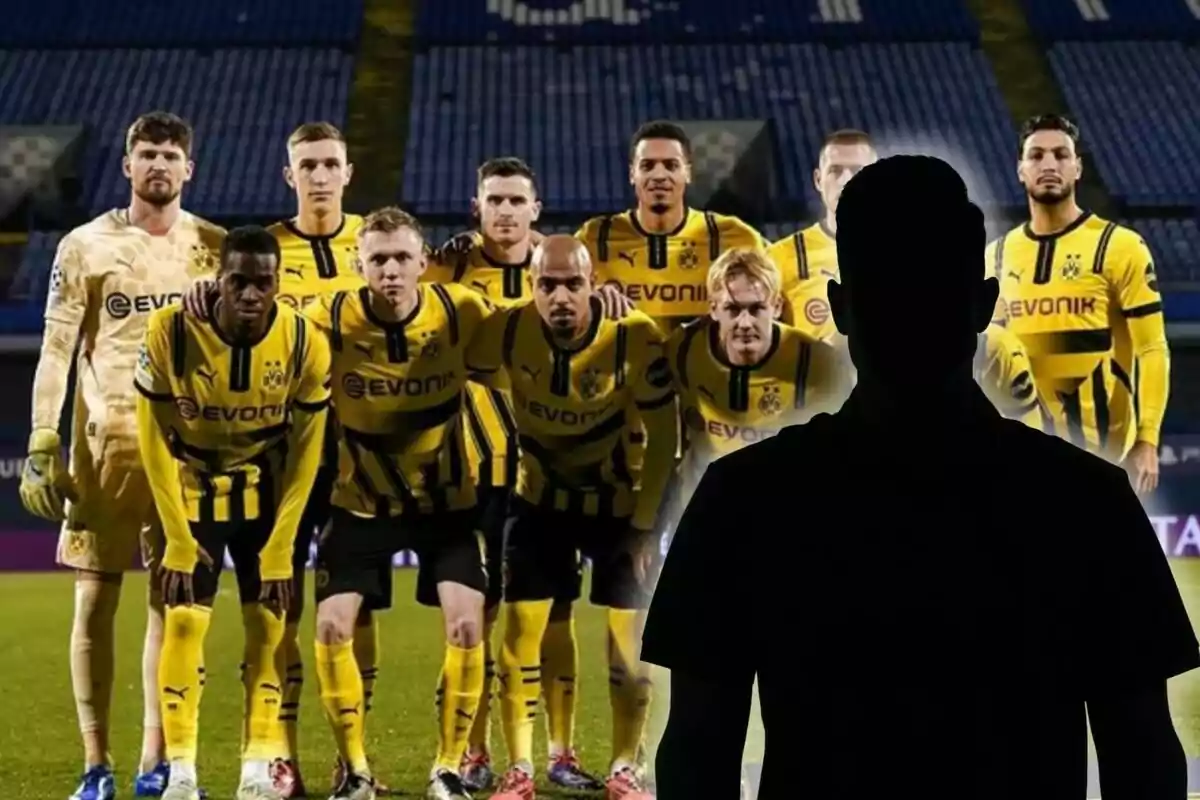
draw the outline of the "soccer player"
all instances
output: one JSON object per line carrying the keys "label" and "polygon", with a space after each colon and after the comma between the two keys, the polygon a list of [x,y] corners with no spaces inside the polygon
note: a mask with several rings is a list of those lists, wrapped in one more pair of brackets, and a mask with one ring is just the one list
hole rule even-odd
{"label": "soccer player", "polygon": [[641,126],[631,138],[629,160],[629,179],[637,198],[636,208],[590,219],[575,234],[588,247],[597,286],[610,285],[620,290],[639,310],[653,318],[664,330],[708,313],[706,285],[707,269],[725,249],[741,247],[765,247],[759,233],[738,218],[689,208],[685,199],[686,189],[691,180],[692,145],[683,128],[668,121],[652,121]]}
{"label": "soccer player", "polygon": [[836,212],[839,198],[847,182],[863,168],[877,160],[877,154],[868,134],[856,129],[842,129],[830,133],[824,140],[813,175],[814,186],[822,202],[823,212],[821,219],[810,226],[772,244],[767,251],[783,277],[782,292],[785,300],[782,321],[817,339],[829,341],[837,336],[830,313],[827,294],[828,280],[838,278],[836,239]]}
{"label": "soccer player", "polygon": [[368,800],[376,795],[364,751],[362,720],[364,686],[353,652],[354,623],[364,602],[373,602],[384,589],[377,564],[400,550],[413,549],[419,558],[417,602],[441,608],[446,636],[444,663],[438,690],[438,748],[426,795],[435,800],[455,800],[468,797],[458,773],[484,683],[483,606],[487,581],[480,538],[476,535],[476,495],[467,462],[461,407],[466,380],[465,351],[491,310],[483,296],[461,286],[419,282],[426,267],[425,243],[417,220],[395,207],[368,214],[358,234],[359,262],[367,285],[356,291],[342,291],[310,305],[306,312],[328,336],[333,348],[333,405],[338,422],[338,475],[334,485],[330,526],[319,546],[316,583],[317,615],[316,663],[322,703],[347,770],[333,797],[337,800]]}
{"label": "soccer player", "polygon": [[1028,352],[1047,430],[1126,467],[1138,492],[1150,492],[1157,486],[1159,433],[1168,397],[1169,352],[1154,261],[1145,241],[1134,231],[1080,209],[1074,190],[1084,168],[1078,152],[1079,130],[1072,121],[1054,114],[1028,119],[1021,129],[1017,174],[1028,195],[1030,219],[986,248],[987,267],[999,280],[1007,328],[1019,337]]}
{"label": "soccer player", "polygon": [[204,641],[227,547],[234,562],[245,630],[242,768],[237,800],[279,800],[270,775],[270,763],[285,743],[279,712],[283,689],[274,658],[282,640],[292,589],[292,555],[295,536],[319,463],[329,395],[329,349],[327,341],[297,312],[275,302],[280,264],[279,243],[265,228],[250,226],[230,231],[220,252],[219,299],[209,322],[195,319],[176,306],[152,314],[135,374],[139,449],[167,542],[162,559],[162,588],[167,610],[159,677],[164,731],[170,763],[170,778],[163,800],[197,800],[196,759]]}
{"label": "soccer player", "polygon": [[[297,212],[293,218],[272,224],[268,229],[279,240],[283,260],[278,300],[300,310],[327,294],[359,288],[365,284],[355,266],[358,233],[363,217],[343,211],[344,193],[354,174],[342,132],[330,122],[307,122],[297,127],[287,141],[288,164],[283,168],[283,178],[296,194]],[[336,465],[336,438],[327,430],[324,455],[295,541],[293,594],[278,666],[285,679],[285,690],[281,711],[288,746],[283,757],[271,767],[276,787],[285,798],[302,797],[307,793],[299,766],[298,731],[299,706],[303,684],[303,663],[299,638],[299,621],[304,610],[306,569],[315,532],[322,530],[329,518],[329,502]],[[360,613],[354,638],[355,657],[364,681],[366,701],[364,713],[370,709],[374,685],[378,675],[379,637],[371,606],[365,605]],[[189,294],[189,307],[201,317],[210,313],[215,286],[203,280]],[[392,567],[390,559],[379,565],[386,590],[380,593],[379,604],[382,609],[390,606]],[[336,760],[333,786],[341,785],[344,765]]]}
{"label": "soccer player", "polygon": [[[438,263],[432,263],[423,278],[445,284],[458,283],[481,293],[497,307],[507,307],[531,297],[529,269],[535,242],[532,227],[541,211],[534,171],[519,158],[505,157],[486,160],[477,170],[477,193],[471,208],[480,221],[479,232],[466,248],[444,249]],[[503,530],[511,487],[516,485],[518,447],[511,398],[507,392],[471,382],[466,401],[468,454],[478,485],[481,530],[485,538],[488,574],[498,578],[502,573]],[[549,753],[548,778],[552,783],[573,790],[599,790],[604,786],[582,769],[574,748],[575,686],[578,654],[571,603],[555,604],[542,645],[542,684],[545,700]],[[492,639],[501,601],[501,582],[497,579],[489,582],[485,605],[485,686],[460,773],[468,791],[481,791],[493,785],[490,751],[490,703],[495,667]]]}
{"label": "soccer player", "polygon": [[[57,562],[75,570],[75,612],[70,645],[71,674],[84,749],[84,776],[71,800],[110,800],[116,791],[108,746],[114,663],[114,624],[124,571],[133,565],[141,536],[157,539],[157,521],[137,447],[132,375],[150,311],[174,303],[195,277],[213,271],[225,231],[181,209],[181,192],[193,174],[191,126],[174,114],[154,112],[139,116],[126,133],[123,169],[132,186],[129,208],[111,210],[64,236],[56,252],[47,300],[43,343],[34,379],[29,453],[21,479],[20,498],[30,513],[62,523]],[[168,780],[158,705],[157,674],[162,635],[162,603],[152,582],[143,658],[144,738],[136,796],[159,796]],[[59,424],[73,357],[76,367],[69,470],[62,464]]]}
{"label": "soccer player", "polygon": [[[494,800],[530,800],[534,797],[532,739],[540,681],[542,643],[554,602],[574,602],[581,590],[580,555],[593,559],[592,603],[608,608],[610,691],[613,713],[613,758],[606,787],[608,798],[647,798],[637,764],[650,698],[648,670],[637,658],[639,610],[647,606],[646,573],[656,541],[653,532],[663,492],[672,469],[677,440],[673,390],[660,331],[644,313],[633,311],[620,321],[608,319],[593,292],[591,259],[585,246],[570,236],[548,236],[535,250],[531,266],[534,300],[496,312],[472,347],[468,364],[477,375],[504,376],[511,384],[520,444],[519,476],[505,542],[505,627],[500,658],[501,714],[510,763]],[[628,417],[637,408],[647,435],[640,490],[629,471],[623,436]]]}
{"label": "soccer player", "polygon": [[817,413],[835,411],[850,390],[852,368],[833,347],[801,331],[777,322],[783,303],[780,273],[768,256],[759,250],[739,249],[726,251],[707,272],[710,316],[676,330],[668,341],[667,352],[682,407],[686,440],[682,504],[711,461],[748,444],[773,436],[782,426],[799,423]]}

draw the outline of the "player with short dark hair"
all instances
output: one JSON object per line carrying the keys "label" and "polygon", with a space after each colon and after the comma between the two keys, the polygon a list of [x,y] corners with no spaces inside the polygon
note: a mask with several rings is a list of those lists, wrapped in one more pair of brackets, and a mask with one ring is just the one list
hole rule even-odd
{"label": "player with short dark hair", "polygon": [[812,175],[813,185],[822,203],[822,217],[814,223],[772,244],[767,252],[781,273],[783,282],[782,291],[785,301],[781,320],[818,339],[829,341],[837,337],[830,313],[827,292],[828,280],[838,278],[836,234],[837,230],[836,213],[839,198],[847,182],[863,168],[877,160],[877,152],[870,136],[865,131],[847,128],[832,131],[823,140]]}
{"label": "player with short dark hair", "polygon": [[[62,524],[57,561],[75,572],[74,618],[71,635],[70,662],[78,721],[84,744],[84,775],[71,800],[111,800],[115,793],[109,737],[114,662],[115,622],[123,575],[141,551],[150,567],[161,548],[161,534],[138,451],[132,374],[151,310],[173,303],[195,277],[213,272],[224,230],[183,210],[181,196],[193,173],[193,131],[187,122],[169,112],[150,112],[139,117],[127,130],[122,167],[132,189],[128,207],[110,210],[65,235],[58,246],[49,280],[42,348],[33,382],[32,431],[20,488],[21,503],[33,514]],[[134,790],[137,797],[159,796],[168,780],[156,684],[162,636],[162,602],[152,584],[142,663],[144,710],[142,755]],[[69,463],[63,464],[59,426],[73,360],[75,367]]]}
{"label": "player with short dark hair", "polygon": [[278,800],[269,767],[285,745],[279,713],[283,687],[275,661],[292,592],[292,551],[297,529],[318,465],[329,395],[329,345],[300,314],[275,302],[281,253],[277,239],[263,227],[249,226],[232,230],[222,243],[217,302],[210,321],[196,319],[175,306],[152,314],[135,377],[139,448],[165,536],[161,582],[167,610],[159,679],[170,776],[163,800],[197,800],[196,763],[200,697],[204,683],[203,647],[227,547],[234,562],[246,631],[243,676],[245,696],[243,763],[237,800]]}
{"label": "player with short dark hair", "polygon": [[1075,189],[1083,174],[1079,128],[1065,116],[1048,114],[1027,119],[1022,126],[1017,174],[1028,195],[1030,220],[987,246],[985,269],[1001,282],[998,320],[1020,339],[1028,354],[1043,414],[1043,428],[1127,468],[1139,492],[1153,491],[1158,481],[1158,443],[1169,390],[1169,352],[1157,275],[1149,247],[1137,232],[1078,207]]}
{"label": "player with short dark hair", "polygon": [[338,423],[338,479],[334,484],[331,520],[318,552],[316,660],[322,702],[346,769],[333,797],[339,800],[370,800],[376,792],[364,749],[361,709],[365,702],[364,687],[353,649],[354,624],[364,603],[377,603],[380,593],[391,590],[380,577],[379,562],[412,548],[419,556],[417,602],[441,608],[446,636],[444,663],[438,690],[438,745],[426,795],[434,800],[457,800],[468,797],[458,773],[484,682],[483,608],[487,577],[477,525],[476,494],[467,460],[461,411],[466,380],[465,351],[491,310],[483,296],[460,286],[419,282],[426,267],[426,248],[419,222],[397,207],[369,213],[358,233],[358,264],[367,285],[355,291],[340,291],[309,306],[306,312],[328,336],[333,352],[333,405]]}
{"label": "player with short dark hair", "polygon": [[[591,262],[586,247],[570,236],[548,236],[535,250],[531,267],[533,300],[498,311],[472,347],[468,364],[480,376],[503,376],[511,385],[521,450],[519,480],[505,540],[505,630],[500,662],[502,717],[510,764],[494,800],[530,800],[534,793],[532,735],[540,683],[542,642],[554,603],[573,603],[581,591],[580,555],[593,559],[592,602],[608,608],[610,691],[613,708],[613,760],[606,787],[609,798],[646,798],[638,763],[650,697],[650,679],[637,657],[639,612],[647,604],[646,578],[656,539],[653,534],[664,488],[671,473],[676,446],[674,398],[660,331],[646,315],[635,311],[620,320],[608,319],[593,291]],[[645,422],[646,449],[639,487],[630,471],[623,438],[629,416],[637,409]]]}

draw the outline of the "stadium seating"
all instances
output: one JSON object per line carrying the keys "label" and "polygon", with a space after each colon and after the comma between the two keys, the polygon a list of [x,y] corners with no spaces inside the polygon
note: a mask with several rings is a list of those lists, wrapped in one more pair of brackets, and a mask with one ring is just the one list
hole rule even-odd
{"label": "stadium seating", "polygon": [[1159,38],[1174,40],[1194,39],[1200,35],[1200,7],[1191,0],[1023,0],[1023,5],[1031,27],[1047,40],[1134,39]]}
{"label": "stadium seating", "polygon": [[139,0],[103,3],[92,0],[43,0],[33,3],[5,3],[4,25],[0,27],[0,47],[139,47],[158,48],[188,46],[352,46],[357,40],[363,12],[363,0]]}
{"label": "stadium seating", "polygon": [[[988,203],[1020,204],[1022,197],[1012,178],[1011,151],[1014,131],[983,53],[966,43],[893,43],[832,47],[821,44],[750,44],[559,47],[439,47],[417,56],[402,198],[419,214],[462,213],[468,206],[475,166],[484,158],[505,153],[526,157],[541,174],[547,210],[588,213],[628,204],[627,139],[640,122],[659,117],[699,120],[772,119],[776,136],[781,200],[816,211],[819,206],[809,178],[822,136],[838,126],[864,127],[882,141],[884,153],[897,148],[940,151],[963,165],[976,164],[973,193]],[[696,154],[697,163],[724,155],[701,147]]]}
{"label": "stadium seating", "polygon": [[1115,197],[1134,207],[1200,206],[1200,129],[1195,120],[1200,97],[1200,53],[1180,42],[1118,42],[1096,43],[1070,42],[1055,44],[1050,51],[1050,62],[1070,107],[1081,126],[1093,163]]}

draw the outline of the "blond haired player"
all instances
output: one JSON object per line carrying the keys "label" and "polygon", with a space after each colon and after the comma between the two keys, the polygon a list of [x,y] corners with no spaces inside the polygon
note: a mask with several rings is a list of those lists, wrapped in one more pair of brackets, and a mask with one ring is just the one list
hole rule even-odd
{"label": "blond haired player", "polygon": [[[72,800],[109,800],[116,793],[109,752],[109,718],[114,666],[114,622],[124,571],[133,565],[144,530],[158,524],[138,452],[133,376],[148,317],[154,309],[175,303],[196,277],[214,271],[224,230],[181,209],[181,191],[193,174],[191,126],[172,113],[154,112],[140,116],[127,131],[123,169],[132,189],[129,207],[107,212],[64,236],[56,253],[46,306],[44,339],[33,385],[32,434],[20,488],[21,501],[32,514],[63,523],[57,562],[76,570],[75,615],[71,638],[71,673],[85,753],[85,774]],[[162,602],[152,582],[143,664],[145,716],[141,773],[136,780],[137,796],[160,795],[167,779],[157,689],[157,666],[162,636]],[[72,360],[78,345],[77,376],[72,413],[70,465],[64,469],[58,428]]]}
{"label": "blond haired player", "polygon": [[822,145],[812,177],[814,186],[822,202],[823,211],[821,220],[772,244],[768,252],[783,278],[782,291],[786,303],[780,320],[820,340],[833,340],[836,334],[829,308],[827,292],[828,280],[838,278],[836,233],[837,229],[836,214],[838,201],[845,186],[861,169],[877,160],[877,153],[868,134],[857,129],[840,129],[827,135]]}

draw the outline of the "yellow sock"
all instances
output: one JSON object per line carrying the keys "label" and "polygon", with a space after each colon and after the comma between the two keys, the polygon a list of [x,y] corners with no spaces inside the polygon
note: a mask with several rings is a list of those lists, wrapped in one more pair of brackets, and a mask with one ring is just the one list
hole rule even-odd
{"label": "yellow sock", "polygon": [[262,604],[252,603],[241,606],[245,631],[243,684],[244,692],[243,731],[243,760],[270,760],[284,755],[287,748],[284,726],[280,719],[281,708],[284,698],[284,686],[276,665],[276,656],[282,644],[286,623],[282,615],[278,615]]}
{"label": "yellow sock", "polygon": [[303,664],[299,640],[299,620],[289,620],[286,624],[281,645],[276,652],[276,668],[283,682],[283,695],[279,718],[282,724],[286,746],[286,757],[294,760],[299,756],[298,733],[299,709],[303,686]]}
{"label": "yellow sock", "polygon": [[364,701],[362,680],[354,655],[352,642],[326,645],[318,641],[315,646],[316,653],[315,668],[317,673],[321,700],[327,718],[331,726],[340,757],[355,772],[367,775],[368,769],[364,742],[363,715]]}
{"label": "yellow sock", "polygon": [[651,682],[649,668],[637,660],[639,619],[637,610],[608,609],[610,684],[610,700],[613,718],[613,763],[632,766],[638,761],[645,731],[651,696]]}
{"label": "yellow sock", "polygon": [[379,642],[379,628],[373,613],[368,624],[356,626],[353,641],[353,650],[355,659],[362,680],[364,696],[364,714],[372,709],[373,690],[378,676]]}
{"label": "yellow sock", "polygon": [[197,750],[199,709],[204,641],[211,618],[211,609],[198,606],[179,606],[166,609],[165,614],[163,645],[159,666],[159,686],[164,737],[168,759],[195,763]]}
{"label": "yellow sock", "polygon": [[578,660],[578,653],[573,616],[563,620],[553,620],[549,622],[542,643],[542,690],[545,699],[548,743],[551,758],[573,748],[574,721],[576,707],[575,688]]}
{"label": "yellow sock", "polygon": [[552,600],[515,601],[505,605],[505,627],[500,657],[499,671],[502,728],[508,750],[510,766],[520,763],[532,765],[534,724],[541,687],[541,647],[552,605]]}
{"label": "yellow sock", "polygon": [[438,750],[435,767],[457,771],[468,744],[469,735],[483,688],[484,670],[484,648],[482,642],[471,648],[463,648],[447,643],[442,673],[437,692],[440,718]]}
{"label": "yellow sock", "polygon": [[490,715],[492,695],[495,683],[495,653],[492,639],[496,625],[495,621],[485,622],[483,643],[484,651],[484,680],[479,702],[468,740],[468,746],[472,750],[489,753],[490,735]]}

